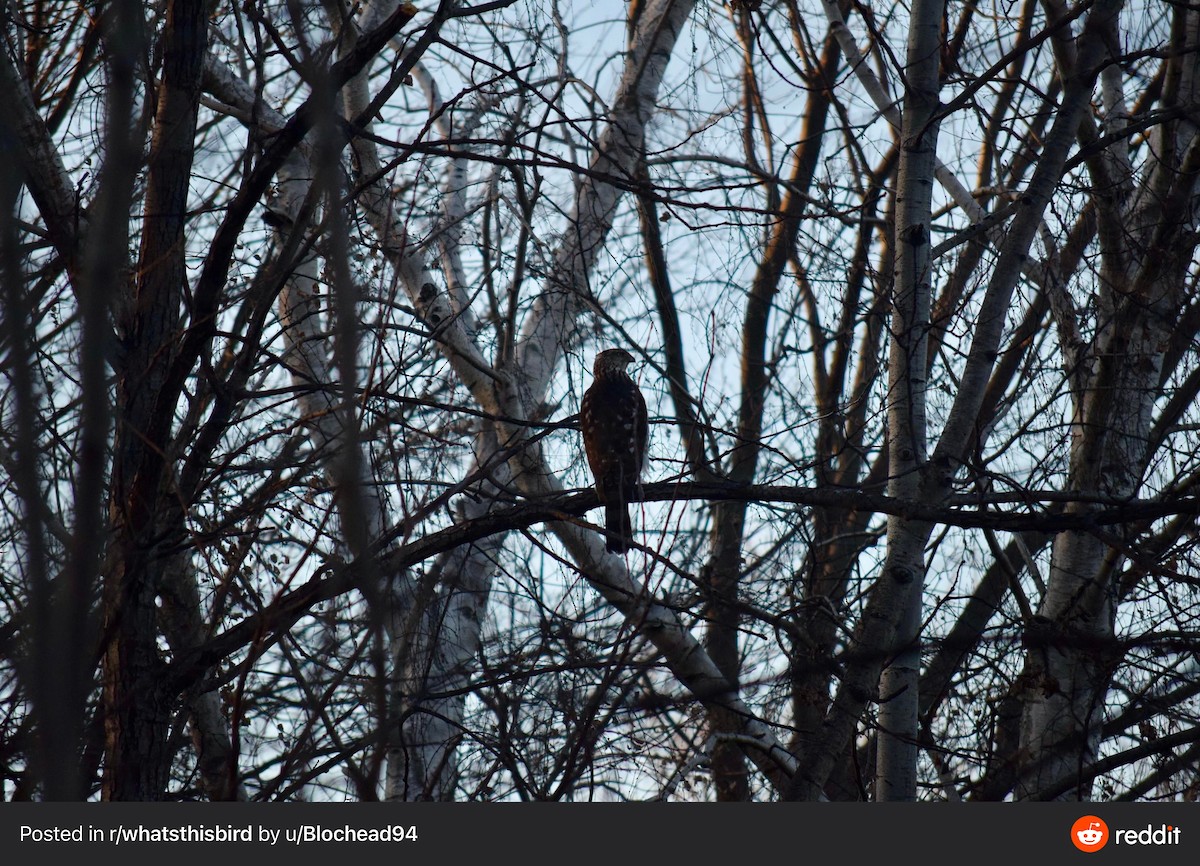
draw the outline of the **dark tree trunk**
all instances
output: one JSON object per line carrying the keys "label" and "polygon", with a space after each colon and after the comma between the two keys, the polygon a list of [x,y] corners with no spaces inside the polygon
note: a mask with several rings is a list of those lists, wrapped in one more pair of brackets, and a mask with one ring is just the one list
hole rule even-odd
{"label": "dark tree trunk", "polygon": [[141,243],[132,301],[119,314],[124,351],[117,375],[115,433],[110,512],[112,528],[103,593],[105,649],[103,677],[106,741],[106,769],[102,796],[110,800],[155,800],[165,794],[170,760],[168,745],[169,705],[160,674],[163,664],[158,655],[156,597],[166,556],[164,542],[181,535],[183,512],[171,495],[169,466],[172,427],[179,393],[171,368],[180,334],[180,310],[185,288],[185,227],[203,57],[206,49],[207,16],[205,0],[173,0],[167,8],[163,42],[163,67],[149,161]]}

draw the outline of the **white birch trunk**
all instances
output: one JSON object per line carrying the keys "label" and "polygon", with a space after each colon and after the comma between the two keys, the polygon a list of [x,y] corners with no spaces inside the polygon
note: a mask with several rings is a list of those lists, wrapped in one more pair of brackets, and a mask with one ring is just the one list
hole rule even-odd
{"label": "white birch trunk", "polygon": [[[436,581],[436,596],[419,604],[395,630],[392,649],[394,685],[391,701],[397,728],[389,743],[385,799],[391,800],[453,800],[458,776],[458,745],[463,729],[466,687],[476,666],[496,562],[506,537],[499,533],[467,546],[459,547],[438,558],[420,582],[425,587]],[[500,464],[471,496],[462,497],[457,508],[459,522],[467,523],[486,514],[497,504],[496,495],[512,481],[506,464]],[[499,450],[493,431],[485,429],[477,433],[476,468]]]}
{"label": "white birch trunk", "polygon": [[[926,410],[927,342],[931,304],[930,248],[931,244],[932,196],[936,156],[940,48],[939,31],[944,5],[943,0],[918,0],[912,7],[908,43],[895,228],[894,298],[888,373],[889,496],[903,500],[918,500],[926,455]],[[925,567],[924,550],[928,528],[893,516],[888,522],[887,553],[880,579],[905,586],[899,600],[903,607],[896,639],[896,654],[881,675],[878,744],[875,793],[877,801],[916,800],[917,715],[920,662],[919,636]]]}

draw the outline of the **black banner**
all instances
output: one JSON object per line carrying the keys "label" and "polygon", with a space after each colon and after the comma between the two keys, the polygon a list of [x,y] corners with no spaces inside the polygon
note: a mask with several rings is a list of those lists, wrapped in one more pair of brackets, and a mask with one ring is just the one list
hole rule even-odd
{"label": "black banner", "polygon": [[113,855],[128,863],[171,863],[234,853],[258,856],[279,850],[302,856],[382,854],[391,858],[482,858],[489,863],[515,855],[525,862],[597,862],[628,866],[662,856],[712,862],[713,858],[858,863],[875,856],[934,858],[935,862],[998,863],[1026,866],[1042,862],[1092,864],[1200,864],[1200,807],[1190,803],[1152,804],[671,804],[544,803],[458,804],[212,804],[202,803],[74,804],[0,803],[0,856],[8,863],[30,864],[43,857]]}

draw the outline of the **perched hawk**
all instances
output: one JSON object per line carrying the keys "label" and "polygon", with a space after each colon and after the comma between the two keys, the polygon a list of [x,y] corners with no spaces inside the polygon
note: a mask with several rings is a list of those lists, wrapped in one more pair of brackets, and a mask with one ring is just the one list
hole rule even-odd
{"label": "perched hawk", "polygon": [[607,530],[606,549],[621,555],[628,550],[633,538],[632,522],[628,505],[638,486],[645,457],[648,437],[648,418],[646,404],[640,391],[625,369],[635,359],[624,349],[607,349],[596,356],[593,369],[594,381],[583,397],[580,414],[581,428],[586,455],[594,478],[599,499],[605,505]]}

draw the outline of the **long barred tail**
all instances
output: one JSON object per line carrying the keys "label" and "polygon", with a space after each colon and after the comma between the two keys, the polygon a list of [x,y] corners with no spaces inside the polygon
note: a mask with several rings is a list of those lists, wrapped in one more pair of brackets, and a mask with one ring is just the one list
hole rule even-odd
{"label": "long barred tail", "polygon": [[618,554],[624,554],[629,548],[633,540],[633,530],[631,517],[628,507],[625,503],[606,503],[606,527],[609,533],[606,537],[606,550]]}

